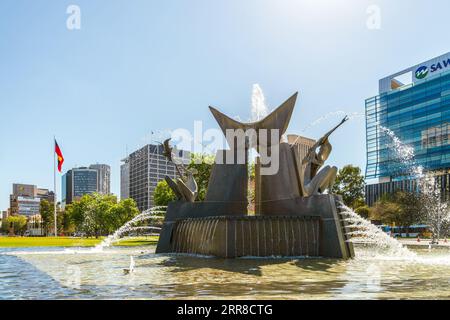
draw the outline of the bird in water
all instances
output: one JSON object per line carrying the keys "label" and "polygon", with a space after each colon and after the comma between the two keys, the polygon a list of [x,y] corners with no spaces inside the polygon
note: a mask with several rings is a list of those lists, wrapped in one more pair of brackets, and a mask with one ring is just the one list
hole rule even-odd
{"label": "bird in water", "polygon": [[124,274],[129,274],[134,272],[135,268],[135,262],[133,256],[130,256],[130,264],[129,268],[124,268],[123,270]]}

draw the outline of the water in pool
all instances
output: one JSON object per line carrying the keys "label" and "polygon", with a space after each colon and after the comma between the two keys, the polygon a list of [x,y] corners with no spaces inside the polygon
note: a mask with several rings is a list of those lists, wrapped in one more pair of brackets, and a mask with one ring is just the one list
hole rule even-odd
{"label": "water in pool", "polygon": [[[156,255],[153,246],[127,248],[107,248],[100,252],[89,249],[40,248],[20,249],[0,249],[0,299],[218,299],[222,298],[229,299],[448,299],[450,295],[450,252],[446,249],[421,250],[415,251],[416,255],[400,257],[386,255],[374,249],[361,247],[356,247],[356,258],[346,261],[315,258],[264,259],[248,258],[227,260],[214,258],[190,256]],[[128,271],[131,257],[134,261],[134,270]]]}

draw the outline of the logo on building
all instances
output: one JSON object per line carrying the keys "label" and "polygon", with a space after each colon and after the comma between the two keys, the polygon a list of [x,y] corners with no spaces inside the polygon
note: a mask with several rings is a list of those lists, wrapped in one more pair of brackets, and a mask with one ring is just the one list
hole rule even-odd
{"label": "logo on building", "polygon": [[418,79],[423,79],[428,76],[429,71],[427,66],[422,66],[418,68],[415,73],[415,77]]}
{"label": "logo on building", "polygon": [[416,71],[414,76],[418,79],[423,79],[427,77],[430,73],[437,73],[435,74],[448,70],[446,69],[450,67],[450,58],[447,58],[447,59],[431,64],[430,67],[424,66],[419,67]]}

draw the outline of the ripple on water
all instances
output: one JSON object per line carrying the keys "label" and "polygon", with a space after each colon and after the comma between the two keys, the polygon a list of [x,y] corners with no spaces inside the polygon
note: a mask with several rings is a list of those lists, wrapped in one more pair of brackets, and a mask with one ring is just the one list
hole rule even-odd
{"label": "ripple on water", "polygon": [[[328,259],[242,259],[226,260],[214,258],[205,259],[193,256],[159,255],[147,249],[137,248],[112,249],[100,254],[93,254],[82,250],[76,254],[69,254],[60,248],[49,250],[38,249],[24,250],[16,255],[8,255],[0,254],[0,282],[5,289],[0,292],[0,299],[109,299],[113,298],[138,299],[216,298],[293,299],[364,299],[417,298],[447,299],[449,295],[449,287],[450,255],[448,251],[418,252],[417,258],[396,258],[373,253],[370,249],[357,248],[357,258],[347,261]],[[132,274],[124,275],[123,269],[129,267],[130,255],[134,257],[137,269]],[[11,254],[15,250],[7,250]]]}

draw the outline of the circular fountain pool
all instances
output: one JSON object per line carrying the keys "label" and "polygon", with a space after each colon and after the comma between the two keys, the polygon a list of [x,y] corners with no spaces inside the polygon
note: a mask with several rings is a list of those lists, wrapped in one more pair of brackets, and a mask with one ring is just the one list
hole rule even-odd
{"label": "circular fountain pool", "polygon": [[[0,299],[175,299],[179,298],[200,299],[226,298],[231,299],[365,299],[448,299],[450,295],[450,253],[448,249],[418,250],[415,255],[400,257],[384,255],[372,249],[356,247],[356,258],[348,261],[325,259],[292,258],[286,259],[237,259],[229,260],[189,256],[155,255],[153,246],[138,248],[107,248],[100,253],[88,249],[66,250],[62,248],[0,249]],[[130,263],[130,256],[134,257],[135,271],[127,275],[123,271]]]}

